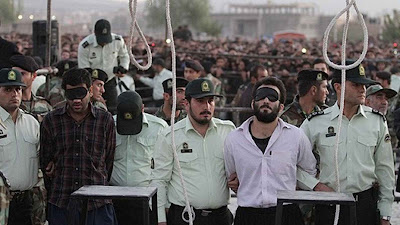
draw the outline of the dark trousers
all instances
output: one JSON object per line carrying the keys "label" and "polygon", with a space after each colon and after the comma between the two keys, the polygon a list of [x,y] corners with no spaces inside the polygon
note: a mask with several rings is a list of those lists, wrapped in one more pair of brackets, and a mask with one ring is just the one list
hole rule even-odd
{"label": "dark trousers", "polygon": [[[54,205],[49,203],[48,206],[48,219],[49,225],[80,225],[80,213],[77,208],[73,209],[68,209],[60,208]],[[111,204],[107,204],[99,208],[88,211],[86,222],[86,225],[118,225],[115,215],[114,209]]]}
{"label": "dark trousers", "polygon": [[[207,209],[205,210],[195,209],[195,219],[193,223],[195,225],[231,225],[233,220],[233,216],[229,209],[225,206],[217,209]],[[189,224],[182,220],[182,214],[184,207],[171,204],[168,212],[167,219],[167,225],[185,225]],[[188,216],[185,218],[188,219]]]}
{"label": "dark trousers", "polygon": [[[234,224],[237,225],[275,225],[276,207],[265,208],[261,208],[241,207],[239,206],[236,213]],[[299,206],[296,204],[292,204],[283,206],[282,221],[282,225],[304,225],[301,212]]]}
{"label": "dark trousers", "polygon": [[[144,224],[143,217],[144,210],[141,202],[139,203],[136,201],[125,200],[117,199],[113,199],[113,203],[116,214],[117,219],[119,225],[142,225]],[[151,217],[150,222],[151,225],[156,225],[157,223],[156,218]]]}
{"label": "dark trousers", "polygon": [[[372,188],[365,191],[359,193],[353,194],[356,200],[356,220],[353,220],[354,224],[349,224],[350,218],[349,206],[340,206],[340,210],[339,219],[338,225],[355,225],[355,224],[362,225],[375,225],[378,218],[377,211],[377,202],[374,196],[374,189]],[[315,209],[316,215],[315,225],[331,225],[333,224],[336,206],[324,205],[316,205]]]}
{"label": "dark trousers", "polygon": [[8,225],[32,225],[32,220],[31,220],[33,205],[33,195],[32,191],[28,190],[30,191],[26,191],[19,193],[11,191],[12,197],[12,199],[10,203],[9,212]]}
{"label": "dark trousers", "polygon": [[109,112],[113,114],[114,115],[116,114],[117,106],[117,94],[116,83],[116,79],[115,77],[105,83],[104,87],[105,91],[102,96],[106,100],[106,104]]}

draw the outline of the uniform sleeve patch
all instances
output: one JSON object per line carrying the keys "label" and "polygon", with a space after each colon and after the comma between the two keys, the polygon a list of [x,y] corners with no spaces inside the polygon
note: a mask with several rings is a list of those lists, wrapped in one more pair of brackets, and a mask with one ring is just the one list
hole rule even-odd
{"label": "uniform sleeve patch", "polygon": [[86,48],[89,44],[86,40],[82,45],[83,48]]}
{"label": "uniform sleeve patch", "polygon": [[120,36],[119,36],[115,36],[115,40],[119,40],[120,42],[121,38]]}

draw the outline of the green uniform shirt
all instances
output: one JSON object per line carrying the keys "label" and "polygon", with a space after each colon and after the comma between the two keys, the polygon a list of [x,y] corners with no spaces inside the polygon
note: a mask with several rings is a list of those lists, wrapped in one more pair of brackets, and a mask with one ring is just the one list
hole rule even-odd
{"label": "green uniform shirt", "polygon": [[[152,115],[143,112],[143,126],[141,132],[136,135],[124,135],[116,134],[116,150],[114,158],[114,164],[110,183],[113,185],[122,186],[136,186],[145,187],[149,185],[152,166],[154,148],[157,138],[157,136],[163,128],[168,127],[165,121]],[[116,121],[116,116],[114,116],[114,120]]]}
{"label": "green uniform shirt", "polygon": [[9,211],[10,198],[9,197],[9,185],[6,179],[0,170],[0,224],[5,225],[7,224]]}
{"label": "green uniform shirt", "polygon": [[[171,118],[168,118],[165,114],[163,110],[163,106],[165,105],[161,105],[154,115],[157,117],[162,119],[168,123],[169,126],[170,124]],[[187,115],[186,111],[182,110],[180,110],[179,116],[175,117],[175,123],[185,118]]]}
{"label": "green uniform shirt", "polygon": [[[349,120],[343,115],[342,128],[338,155],[341,192],[348,193],[357,193],[368,189],[372,187],[373,182],[378,181],[380,186],[378,207],[382,216],[391,216],[392,212],[394,181],[394,167],[392,150],[387,126],[383,116],[373,112],[370,107],[360,106],[357,113]],[[320,182],[325,184],[332,188],[336,189],[335,180],[335,169],[334,156],[336,140],[336,136],[338,131],[338,119],[340,111],[338,105],[337,104],[325,110],[323,114],[311,117],[303,123],[301,127],[309,138],[314,148],[315,154],[319,155],[320,161]]]}
{"label": "green uniform shirt", "polygon": [[35,96],[32,92],[31,99],[27,101],[23,100],[21,102],[20,108],[26,112],[32,114],[40,123],[46,114],[52,110],[52,106],[49,104],[45,98],[39,96]]}
{"label": "green uniform shirt", "polygon": [[[224,164],[224,157],[223,152],[224,140],[228,133],[235,129],[234,124],[230,121],[224,121],[219,119],[213,118],[210,123],[205,137],[199,134],[193,127],[188,117],[175,124],[175,144],[191,206],[198,209],[215,209],[229,204],[229,193]],[[151,186],[158,187],[158,207],[159,222],[166,222],[165,212],[165,208],[168,202],[181,206],[185,205],[184,196],[177,167],[175,162],[171,145],[171,130],[167,127],[159,136],[156,145],[156,150],[154,156],[155,167],[152,173],[152,177]]]}
{"label": "green uniform shirt", "polygon": [[[299,127],[308,116],[302,109],[298,101],[298,97],[296,97],[291,104],[288,105],[285,109],[280,117],[284,121],[297,127]],[[313,110],[313,112],[318,112],[322,110],[317,106],[315,106]]]}

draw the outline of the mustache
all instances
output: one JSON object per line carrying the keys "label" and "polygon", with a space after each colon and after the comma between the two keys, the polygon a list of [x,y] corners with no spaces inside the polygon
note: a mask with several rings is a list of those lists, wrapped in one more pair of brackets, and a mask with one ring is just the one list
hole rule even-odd
{"label": "mustache", "polygon": [[211,115],[211,112],[209,111],[204,111],[199,114],[202,115],[206,114]]}
{"label": "mustache", "polygon": [[260,109],[267,108],[272,110],[272,108],[268,105],[263,105],[258,108]]}

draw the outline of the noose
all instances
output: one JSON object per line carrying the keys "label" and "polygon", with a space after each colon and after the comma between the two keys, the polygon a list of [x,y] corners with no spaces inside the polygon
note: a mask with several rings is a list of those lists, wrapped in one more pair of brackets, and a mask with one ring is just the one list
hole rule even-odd
{"label": "noose", "polygon": [[[172,73],[173,74],[172,83],[172,92],[173,100],[171,118],[171,137],[172,141],[171,143],[173,151],[174,156],[174,160],[176,163],[181,183],[183,190],[185,202],[185,207],[182,213],[182,219],[186,222],[192,225],[195,218],[195,213],[193,207],[191,207],[189,201],[186,187],[178,157],[176,150],[175,139],[174,125],[175,121],[176,109],[176,54],[171,21],[170,14],[170,1],[166,0],[166,12],[167,30],[167,34],[171,42]],[[142,70],[146,70],[150,68],[152,63],[152,59],[151,50],[146,40],[144,35],[139,26],[136,20],[136,16],[137,0],[129,0],[129,8],[131,16],[130,37],[128,45],[129,50],[128,50],[132,63],[138,68]],[[148,58],[148,62],[146,66],[141,66],[135,59],[131,51],[132,40],[133,36],[133,29],[135,25],[141,38],[145,42]],[[189,219],[184,218],[185,213],[188,213]]]}
{"label": "noose", "polygon": [[[355,1],[355,0],[350,1],[346,0],[346,7],[334,17],[328,26],[324,34],[323,43],[323,56],[326,63],[331,67],[338,70],[341,70],[341,85],[340,112],[338,120],[338,134],[336,137],[335,149],[334,158],[335,167],[336,189],[337,193],[341,191],[340,184],[339,167],[338,156],[339,144],[341,133],[341,129],[343,117],[344,103],[345,86],[346,76],[346,70],[352,69],[358,66],[364,59],[366,55],[368,48],[368,33],[366,25],[363,16],[360,12]],[[353,5],[359,20],[361,24],[363,32],[363,49],[362,53],[357,61],[350,65],[346,65],[346,49],[347,35],[349,24],[350,9]],[[343,32],[342,41],[341,61],[341,65],[337,65],[330,61],[327,54],[328,46],[328,40],[329,34],[332,28],[335,24],[340,16],[344,14],[346,12],[346,21]],[[336,210],[335,214],[334,225],[338,224],[340,209],[340,205],[336,205]]]}
{"label": "noose", "polygon": [[[137,0],[129,0],[129,9],[131,17],[130,32],[130,36],[128,46],[128,51],[130,58],[131,63],[135,65],[138,69],[143,70],[147,70],[151,67],[152,63],[152,55],[150,47],[140,27],[137,22],[136,17],[137,4]],[[132,44],[133,38],[134,28],[135,26],[139,34],[140,38],[145,44],[146,49],[147,53],[147,65],[143,66],[138,63],[135,58],[132,52]]]}

